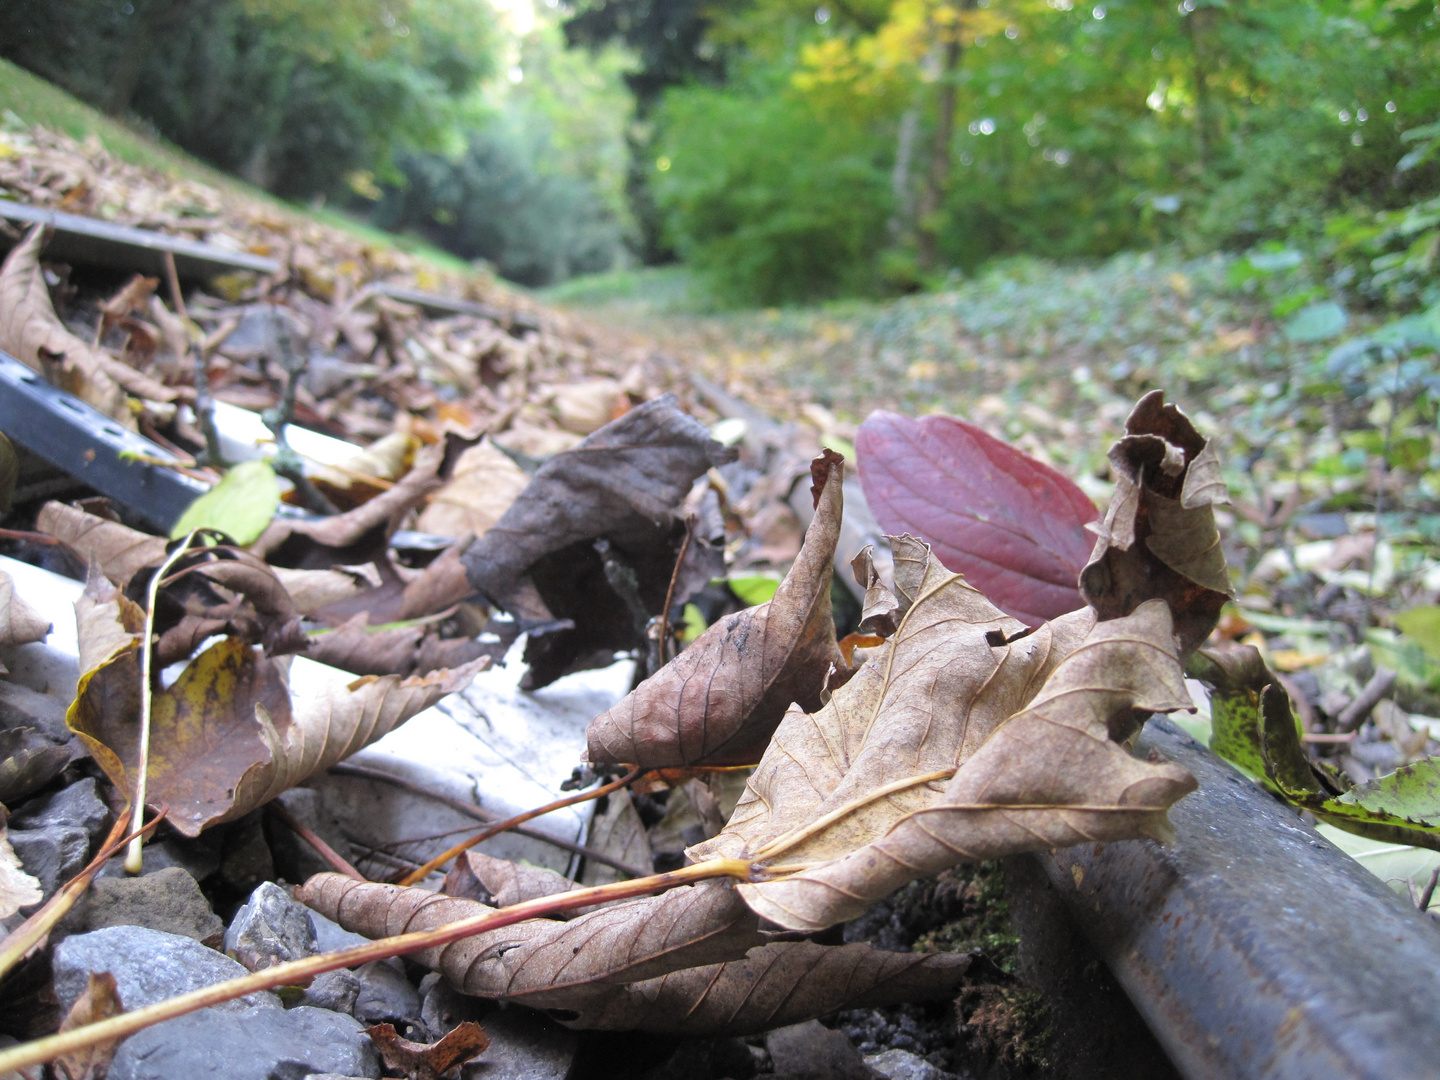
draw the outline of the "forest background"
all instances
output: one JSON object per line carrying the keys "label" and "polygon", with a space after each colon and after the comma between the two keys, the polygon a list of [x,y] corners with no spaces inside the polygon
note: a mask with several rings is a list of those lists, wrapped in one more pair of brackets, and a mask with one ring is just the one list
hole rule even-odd
{"label": "forest background", "polygon": [[1440,11],[1430,0],[940,0],[577,0],[575,4],[450,0],[17,0],[0,10],[0,53],[85,99],[283,197],[333,206],[387,230],[415,233],[465,259],[487,259],[503,277],[531,287],[628,266],[682,260],[708,302],[724,305],[796,304],[843,296],[886,296],[935,288],[1002,255],[1087,260],[1157,246],[1252,253],[1238,269],[1264,285],[1303,262],[1305,273],[1281,290],[1279,318],[1325,302],[1398,312],[1432,306],[1440,220]]}

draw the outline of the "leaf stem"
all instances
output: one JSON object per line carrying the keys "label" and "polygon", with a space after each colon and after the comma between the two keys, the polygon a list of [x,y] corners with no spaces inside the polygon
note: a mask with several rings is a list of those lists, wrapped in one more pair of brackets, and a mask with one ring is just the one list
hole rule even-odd
{"label": "leaf stem", "polygon": [[624,776],[598,788],[559,800],[514,816],[496,823],[436,856],[401,879],[398,884],[404,886],[414,885],[440,866],[488,839],[534,818],[568,806],[599,798],[629,784],[639,776],[642,770],[637,766],[632,766]]}
{"label": "leaf stem", "polygon": [[671,872],[538,898],[432,929],[407,933],[342,950],[288,962],[191,992],[128,1013],[0,1051],[0,1077],[103,1042],[121,1040],[149,1026],[252,993],[300,983],[325,972],[444,945],[484,931],[585,906],[646,895],[691,882],[727,877],[750,881],[756,872],[748,860],[714,859]]}
{"label": "leaf stem", "polygon": [[142,870],[142,848],[152,710],[153,706],[152,679],[155,613],[159,590],[166,574],[189,550],[198,530],[192,530],[169,554],[152,576],[148,586],[141,659],[141,697],[137,771],[133,801],[136,832],[130,843],[124,865],[127,873],[138,876]]}

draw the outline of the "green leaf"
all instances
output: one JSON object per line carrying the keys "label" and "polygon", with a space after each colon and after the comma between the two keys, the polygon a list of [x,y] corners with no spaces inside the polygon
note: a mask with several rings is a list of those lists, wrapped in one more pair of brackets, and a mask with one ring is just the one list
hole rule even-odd
{"label": "green leaf", "polygon": [[1324,301],[1304,307],[1283,327],[1284,336],[1293,343],[1305,343],[1323,341],[1337,336],[1347,326],[1348,318],[1343,308],[1333,301]]}
{"label": "green leaf", "polygon": [[1425,758],[1412,764],[1401,766],[1393,772],[1356,786],[1332,802],[1387,819],[1396,819],[1408,827],[1440,832],[1440,763],[1433,758]]}
{"label": "green leaf", "polygon": [[224,533],[241,545],[249,544],[259,537],[274,516],[280,501],[280,488],[274,471],[267,462],[258,460],[240,463],[232,468],[213,489],[197,498],[186,510],[172,528],[170,535],[175,540],[198,528],[212,528]]}
{"label": "green leaf", "polygon": [[680,636],[684,642],[689,643],[695,640],[708,629],[708,623],[697,605],[688,602],[683,609],[683,630]]}
{"label": "green leaf", "polygon": [[734,594],[748,606],[754,606],[768,602],[775,594],[780,583],[780,578],[763,575],[755,575],[728,579],[727,583]]}
{"label": "green leaf", "polygon": [[1246,774],[1268,786],[1259,726],[1259,693],[1253,685],[1267,677],[1258,650],[1247,648],[1221,652],[1203,649],[1196,652],[1187,660],[1186,675],[1207,685],[1210,694],[1211,728],[1209,746],[1215,753],[1233,764]]}
{"label": "green leaf", "polygon": [[1430,657],[1440,662],[1440,606],[1424,606],[1410,609],[1395,616],[1394,623],[1404,635],[1418,643]]}

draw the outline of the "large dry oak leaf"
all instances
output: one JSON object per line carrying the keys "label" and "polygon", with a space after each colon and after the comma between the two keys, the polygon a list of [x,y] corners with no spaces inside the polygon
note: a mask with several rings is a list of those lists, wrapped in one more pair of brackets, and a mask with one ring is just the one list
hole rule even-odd
{"label": "large dry oak leaf", "polygon": [[697,861],[717,856],[752,859],[778,876],[773,880],[738,887],[759,915],[789,929],[814,931],[854,917],[905,882],[965,862],[1086,841],[1163,835],[1167,807],[1195,786],[1192,777],[1178,766],[1137,761],[1120,743],[1134,731],[1136,710],[1167,711],[1190,707],[1166,605],[1151,601],[1126,618],[1094,625],[1092,611],[1076,612],[1007,643],[1001,614],[932,559],[922,588],[893,638],[816,715],[790,710],[723,833],[688,852]]}

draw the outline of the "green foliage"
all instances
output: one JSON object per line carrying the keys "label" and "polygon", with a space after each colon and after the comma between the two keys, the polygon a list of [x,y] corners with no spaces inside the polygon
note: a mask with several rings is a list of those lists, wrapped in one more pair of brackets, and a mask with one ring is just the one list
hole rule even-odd
{"label": "green foliage", "polygon": [[280,502],[280,490],[276,475],[268,461],[258,460],[239,463],[231,468],[214,488],[198,497],[184,512],[171,529],[170,539],[178,539],[197,529],[213,529],[228,535],[236,544],[245,545],[256,540],[272,520]]}
{"label": "green foliage", "polygon": [[407,147],[438,145],[464,108],[471,89],[494,68],[493,17],[483,0],[341,0],[323,5],[286,0],[106,0],[19,0],[0,8],[0,49],[10,58],[114,114],[139,113],[175,144],[281,195],[304,196],[334,192],[352,171],[388,171],[396,153]]}
{"label": "green foliage", "polygon": [[654,192],[675,246],[719,297],[734,304],[791,304],[874,288],[873,255],[883,242],[889,200],[885,165],[867,131],[845,122],[844,117],[822,116],[800,96],[762,86],[746,91],[691,87],[669,93],[661,111],[662,137],[655,162]]}

